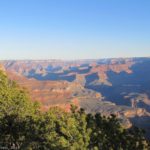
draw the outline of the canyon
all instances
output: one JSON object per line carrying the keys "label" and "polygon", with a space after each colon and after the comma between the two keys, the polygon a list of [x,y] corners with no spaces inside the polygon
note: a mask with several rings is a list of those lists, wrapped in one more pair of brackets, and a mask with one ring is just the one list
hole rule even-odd
{"label": "canyon", "polygon": [[145,58],[117,58],[107,59],[91,60],[77,60],[72,61],[52,60],[12,60],[0,61],[1,64],[0,69],[4,71],[8,76],[11,80],[15,80],[18,84],[26,89],[30,96],[33,101],[37,101],[41,104],[43,112],[47,110],[53,106],[58,106],[63,108],[68,112],[70,108],[70,104],[74,104],[79,107],[84,108],[87,113],[100,113],[107,116],[111,114],[115,114],[121,121],[126,128],[128,128],[134,125],[142,128],[146,130],[148,135],[150,135],[149,130],[150,132],[150,59],[149,57]]}

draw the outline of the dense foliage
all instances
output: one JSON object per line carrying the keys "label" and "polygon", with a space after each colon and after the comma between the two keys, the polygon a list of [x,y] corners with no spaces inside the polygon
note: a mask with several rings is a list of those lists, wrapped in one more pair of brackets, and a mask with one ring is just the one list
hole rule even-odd
{"label": "dense foliage", "polygon": [[30,101],[30,99],[24,90],[17,86],[14,82],[9,80],[1,71],[0,74],[0,149],[10,149],[33,150],[134,150],[149,150],[148,144],[143,135],[143,133],[139,128],[134,128],[129,130],[122,127],[119,122],[117,118],[113,115],[107,118],[98,114],[93,115],[91,114],[86,114],[83,109],[78,110],[75,105],[71,107],[71,111],[72,112],[68,113],[59,108],[55,107],[46,112],[40,112],[37,104]]}

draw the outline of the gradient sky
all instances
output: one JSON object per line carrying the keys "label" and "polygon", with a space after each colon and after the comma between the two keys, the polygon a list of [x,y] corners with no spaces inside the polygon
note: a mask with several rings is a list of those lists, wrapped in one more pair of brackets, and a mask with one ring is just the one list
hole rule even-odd
{"label": "gradient sky", "polygon": [[0,59],[72,59],[95,58],[118,57],[147,56],[150,56],[150,0],[0,0]]}

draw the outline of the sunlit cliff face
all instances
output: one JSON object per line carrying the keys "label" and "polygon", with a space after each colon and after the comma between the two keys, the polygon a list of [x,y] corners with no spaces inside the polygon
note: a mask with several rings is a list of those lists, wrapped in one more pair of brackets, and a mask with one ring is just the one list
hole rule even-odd
{"label": "sunlit cliff face", "polygon": [[6,72],[4,71],[6,71],[3,65],[1,63],[0,66],[0,71]]}

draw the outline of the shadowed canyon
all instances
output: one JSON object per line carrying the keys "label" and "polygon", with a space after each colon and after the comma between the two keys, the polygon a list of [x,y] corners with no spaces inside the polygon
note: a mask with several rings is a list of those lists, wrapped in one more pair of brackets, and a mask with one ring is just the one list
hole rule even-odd
{"label": "shadowed canyon", "polygon": [[[2,65],[0,69],[6,72],[10,79],[14,80],[18,83],[28,91],[33,101],[39,101],[42,105],[42,110],[45,111],[52,106],[59,106],[63,108],[67,111],[69,111],[71,103],[83,108],[88,112],[94,113],[99,112],[105,115],[115,114],[119,117],[124,126],[128,128],[133,125],[140,127],[145,129],[146,131],[150,131],[150,58],[119,58],[117,59],[113,58],[111,59],[87,60],[70,61],[54,60],[9,60],[0,62]],[[148,132],[148,136],[150,133]]]}

